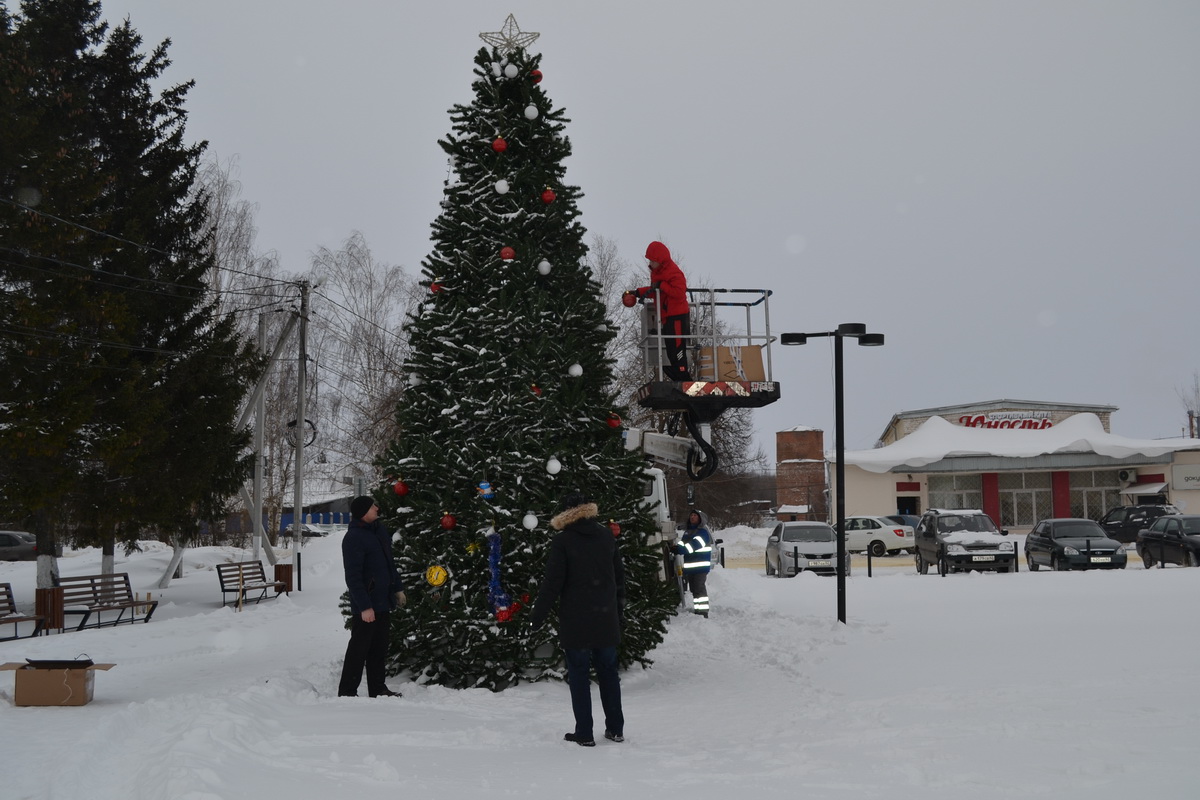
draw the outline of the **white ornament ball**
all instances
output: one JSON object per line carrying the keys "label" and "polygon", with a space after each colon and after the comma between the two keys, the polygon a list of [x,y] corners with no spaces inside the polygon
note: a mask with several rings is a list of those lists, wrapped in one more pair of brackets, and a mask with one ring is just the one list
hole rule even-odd
{"label": "white ornament ball", "polygon": [[552,456],[546,463],[546,469],[549,474],[554,475],[558,474],[562,470],[562,465],[556,457]]}
{"label": "white ornament ball", "polygon": [[580,377],[583,373],[583,369],[580,365],[576,363],[571,365],[568,370],[569,376],[574,377]]}
{"label": "white ornament ball", "polygon": [[538,270],[540,274],[544,275],[548,275],[551,270],[551,263],[543,259],[538,265]]}
{"label": "white ornament ball", "polygon": [[494,186],[496,193],[503,195],[508,193],[510,189],[509,183],[506,180],[502,179],[496,182]]}
{"label": "white ornament ball", "polygon": [[531,104],[525,108],[524,113],[527,119],[532,120],[536,119],[539,115],[539,111],[537,107]]}
{"label": "white ornament ball", "polygon": [[504,69],[504,75],[508,78],[514,78],[518,75],[519,71],[516,65],[509,63]]}
{"label": "white ornament ball", "polygon": [[533,513],[528,513],[522,518],[522,523],[525,528],[529,530],[533,530],[537,527],[538,521],[537,517]]}
{"label": "white ornament ball", "polygon": [[493,62],[491,65],[492,72],[496,77],[500,77],[501,73],[501,67],[499,63]]}

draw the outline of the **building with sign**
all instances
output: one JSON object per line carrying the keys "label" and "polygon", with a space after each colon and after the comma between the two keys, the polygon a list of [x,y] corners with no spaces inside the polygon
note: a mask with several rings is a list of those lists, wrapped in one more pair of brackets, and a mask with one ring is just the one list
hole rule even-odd
{"label": "building with sign", "polygon": [[1110,431],[1110,420],[1117,407],[1009,400],[908,411],[896,414],[887,425],[876,449],[846,452],[846,514],[919,514],[929,508],[980,508],[1009,530],[1025,532],[1039,520],[1051,517],[1085,517],[1099,520],[1109,508],[1140,503],[1171,503],[1182,510],[1200,514],[1200,439],[1182,438],[1143,440],[1116,435]]}

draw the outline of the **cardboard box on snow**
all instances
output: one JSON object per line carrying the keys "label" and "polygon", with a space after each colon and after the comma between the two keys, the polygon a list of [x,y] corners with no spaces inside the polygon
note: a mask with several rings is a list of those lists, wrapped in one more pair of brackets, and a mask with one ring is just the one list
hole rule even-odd
{"label": "cardboard box on snow", "polygon": [[84,667],[54,668],[35,667],[27,663],[11,662],[0,665],[0,670],[14,671],[14,705],[19,706],[80,706],[89,703],[93,698],[95,670],[110,670],[116,664],[92,664]]}
{"label": "cardboard box on snow", "polygon": [[699,367],[695,376],[702,380],[733,381],[766,381],[760,345],[744,345],[742,346],[718,346],[716,367],[714,373],[712,347],[701,347],[699,358]]}

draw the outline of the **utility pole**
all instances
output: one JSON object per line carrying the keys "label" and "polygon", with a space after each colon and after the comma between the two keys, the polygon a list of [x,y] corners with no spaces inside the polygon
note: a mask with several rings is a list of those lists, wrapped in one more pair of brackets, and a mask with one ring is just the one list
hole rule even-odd
{"label": "utility pole", "polygon": [[[254,449],[255,453],[253,485],[253,501],[251,509],[253,530],[252,547],[254,560],[258,561],[262,541],[264,537],[263,522],[263,452],[265,441],[264,429],[265,419],[265,393],[259,391],[255,404],[255,416]],[[266,351],[266,316],[260,313],[258,321],[258,345],[260,353]]]}
{"label": "utility pole", "polygon": [[310,284],[307,280],[302,280],[299,284],[301,299],[299,315],[299,351],[297,377],[297,397],[295,482],[293,505],[293,585],[298,591],[300,587],[300,569],[301,561],[300,552],[303,541],[303,492],[305,440],[307,436],[305,417],[306,364],[307,358],[306,347]]}

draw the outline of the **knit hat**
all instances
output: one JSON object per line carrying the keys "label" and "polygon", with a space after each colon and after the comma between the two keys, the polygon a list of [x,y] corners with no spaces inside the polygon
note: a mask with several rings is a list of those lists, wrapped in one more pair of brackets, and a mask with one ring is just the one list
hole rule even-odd
{"label": "knit hat", "polygon": [[364,495],[356,497],[350,504],[350,513],[354,519],[361,519],[375,504],[373,497]]}
{"label": "knit hat", "polygon": [[559,510],[560,512],[583,505],[589,502],[588,498],[584,494],[583,492],[577,489],[572,489],[560,500]]}

